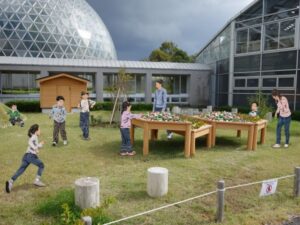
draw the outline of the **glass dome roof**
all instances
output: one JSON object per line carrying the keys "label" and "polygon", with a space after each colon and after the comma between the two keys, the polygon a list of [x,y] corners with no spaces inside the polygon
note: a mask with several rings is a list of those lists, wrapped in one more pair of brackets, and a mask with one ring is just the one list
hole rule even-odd
{"label": "glass dome roof", "polygon": [[101,19],[98,15],[85,0],[0,0],[0,56],[30,57],[51,58],[88,59],[105,59],[109,60],[117,58],[115,48],[113,42],[109,33]]}

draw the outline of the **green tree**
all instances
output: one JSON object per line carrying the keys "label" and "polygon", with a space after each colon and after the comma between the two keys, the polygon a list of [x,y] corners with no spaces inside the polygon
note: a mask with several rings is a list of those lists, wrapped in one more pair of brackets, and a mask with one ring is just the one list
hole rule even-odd
{"label": "green tree", "polygon": [[149,61],[155,62],[170,61],[170,56],[163,51],[159,49],[154,49],[156,50],[153,50],[149,57]]}
{"label": "green tree", "polygon": [[194,58],[193,56],[189,56],[187,52],[179,48],[178,47],[175,43],[167,41],[165,42],[163,42],[159,48],[152,51],[148,59],[149,61],[160,62],[178,62],[187,63],[194,62]]}

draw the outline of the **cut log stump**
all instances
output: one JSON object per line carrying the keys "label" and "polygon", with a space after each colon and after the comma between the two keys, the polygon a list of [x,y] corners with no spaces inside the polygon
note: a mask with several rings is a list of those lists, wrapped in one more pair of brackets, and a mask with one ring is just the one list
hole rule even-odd
{"label": "cut log stump", "polygon": [[98,178],[86,177],[85,178],[81,178],[76,180],[75,183],[75,204],[82,209],[91,208],[95,208],[100,205],[100,183]]}
{"label": "cut log stump", "polygon": [[155,197],[153,198],[160,197],[161,197],[167,194],[168,190],[168,170],[165,168],[157,167],[153,167],[148,169],[147,182],[147,192],[150,197]]}

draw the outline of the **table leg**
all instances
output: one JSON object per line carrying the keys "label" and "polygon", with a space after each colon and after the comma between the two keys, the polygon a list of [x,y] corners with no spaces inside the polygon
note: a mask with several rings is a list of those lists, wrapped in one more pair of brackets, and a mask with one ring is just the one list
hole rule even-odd
{"label": "table leg", "polygon": [[254,125],[250,125],[252,126],[249,126],[248,131],[248,139],[247,148],[248,150],[252,150],[253,148],[253,139],[254,129]]}
{"label": "table leg", "polygon": [[240,138],[241,136],[241,130],[237,130],[237,137]]}
{"label": "table leg", "polygon": [[143,136],[143,155],[145,156],[149,154],[149,129],[147,124],[145,124]]}
{"label": "table leg", "polygon": [[211,127],[207,136],[207,148],[211,148],[212,146],[212,129]]}
{"label": "table leg", "polygon": [[194,132],[191,132],[191,142],[190,151],[190,155],[193,156],[196,154],[196,149],[195,151],[196,145],[196,140]]}
{"label": "table leg", "polygon": [[261,129],[260,143],[263,144],[265,143],[266,133],[266,125],[265,127]]}
{"label": "table leg", "polygon": [[213,122],[212,124],[212,131],[211,140],[212,146],[213,148],[216,144],[216,126]]}
{"label": "table leg", "polygon": [[258,126],[256,125],[254,126],[253,141],[252,150],[256,150],[257,148],[257,142],[258,130]]}
{"label": "table leg", "polygon": [[186,158],[190,157],[191,149],[190,150],[191,146],[191,126],[190,124],[186,126],[185,135],[185,146],[184,153]]}
{"label": "table leg", "polygon": [[131,125],[130,134],[131,145],[135,144],[134,143],[134,138],[135,130],[135,126],[133,125]]}

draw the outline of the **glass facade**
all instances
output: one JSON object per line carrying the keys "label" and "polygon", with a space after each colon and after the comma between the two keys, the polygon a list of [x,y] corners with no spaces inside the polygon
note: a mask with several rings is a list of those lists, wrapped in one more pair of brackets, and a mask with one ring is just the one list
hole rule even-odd
{"label": "glass facade", "polygon": [[[155,82],[158,80],[163,80],[163,87],[167,90],[168,96],[167,102],[172,103],[188,103],[188,80],[189,76],[187,75],[169,75],[153,74],[152,79],[152,93],[154,93],[156,89],[155,88]],[[152,98],[154,97],[153,95]]]}
{"label": "glass facade", "polygon": [[[129,100],[133,102],[144,102],[145,100],[145,84],[146,86],[145,74],[130,74],[130,78],[127,82],[126,88]],[[113,93],[116,87],[116,85],[118,81],[118,74],[114,73],[104,73],[103,75],[104,77],[103,86],[104,94],[104,101],[111,101],[113,97]]]}
{"label": "glass facade", "polygon": [[111,37],[104,24],[98,15],[88,4],[85,0],[0,0],[0,56],[30,57],[51,58],[86,59],[116,59],[116,52]]}
{"label": "glass facade", "polygon": [[[214,72],[213,86],[215,90],[213,94],[215,105],[220,106],[229,104],[239,106],[247,104],[247,98],[260,90],[264,93],[269,96],[273,87],[281,90],[283,94],[287,96],[293,109],[300,110],[300,80],[299,37],[299,0],[262,0],[256,1],[228,24],[199,54],[197,58],[197,62],[210,64]],[[215,42],[217,42],[225,31],[229,35],[228,38],[234,41],[228,43],[228,52],[227,57],[221,60],[217,57],[212,57],[214,51],[212,51]],[[220,63],[223,68],[230,67],[225,70],[220,70]],[[234,35],[231,38],[230,34]]]}
{"label": "glass facade", "polygon": [[1,76],[0,77],[0,93],[3,94],[10,95],[31,94],[39,93],[39,87],[37,81],[36,83],[36,79],[40,77],[39,72],[31,72],[33,71],[28,72],[8,71],[0,71]]}

